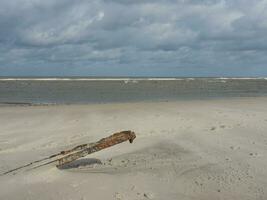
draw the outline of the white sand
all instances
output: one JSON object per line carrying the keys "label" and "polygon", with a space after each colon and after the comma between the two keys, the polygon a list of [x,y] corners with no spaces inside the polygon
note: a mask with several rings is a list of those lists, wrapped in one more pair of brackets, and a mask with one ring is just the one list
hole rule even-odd
{"label": "white sand", "polygon": [[[0,176],[0,199],[6,200],[27,199],[53,199],[57,200],[80,199],[125,199],[129,200],[134,199],[232,199],[267,199],[267,98],[245,98],[239,99],[179,102],[143,103],[88,105],[36,106],[0,106],[0,173],[16,167],[79,144],[96,141],[115,132],[123,130],[132,130],[136,132],[137,137],[133,144],[124,143],[88,156],[78,162],[72,164],[68,170],[58,170],[54,164],[33,170],[22,170],[15,174]],[[102,165],[98,164],[98,159],[102,160]]]}

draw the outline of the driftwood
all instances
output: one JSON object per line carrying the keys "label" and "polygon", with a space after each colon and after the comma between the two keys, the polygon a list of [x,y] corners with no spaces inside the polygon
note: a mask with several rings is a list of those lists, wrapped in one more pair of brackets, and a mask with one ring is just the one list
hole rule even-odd
{"label": "driftwood", "polygon": [[47,160],[51,160],[51,161],[38,165],[32,168],[33,169],[46,165],[56,162],[58,162],[57,167],[60,168],[65,164],[69,163],[87,155],[101,150],[129,140],[131,144],[136,137],[135,133],[131,131],[123,131],[114,134],[108,137],[102,139],[97,142],[93,143],[79,145],[73,148],[68,150],[62,151],[61,152],[42,159],[34,161],[30,163],[16,168],[3,173],[0,175],[4,175],[18,170],[24,168],[31,166],[37,163],[40,163]]}
{"label": "driftwood", "polygon": [[129,140],[130,143],[132,143],[136,136],[135,136],[134,132],[128,131],[124,131],[122,132],[116,133],[106,138],[104,138],[94,144],[89,145],[89,147],[86,147],[80,151],[67,155],[59,159],[58,158],[59,164],[56,166],[59,167],[67,163],[71,162],[87,155],[101,150],[115,145],[123,142]]}

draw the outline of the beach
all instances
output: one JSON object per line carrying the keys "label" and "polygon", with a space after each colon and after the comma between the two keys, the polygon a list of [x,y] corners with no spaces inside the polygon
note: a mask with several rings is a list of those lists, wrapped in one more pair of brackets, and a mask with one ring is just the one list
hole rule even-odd
{"label": "beach", "polygon": [[0,105],[0,173],[45,157],[80,144],[95,142],[102,138],[123,130],[131,130],[135,132],[137,137],[132,144],[126,142],[84,157],[71,165],[66,169],[60,170],[53,164],[34,169],[25,169],[0,177],[0,199],[58,199],[96,199],[100,200],[109,199],[120,200],[133,199],[187,199],[239,199],[246,200],[267,199],[267,97],[236,97],[232,98],[148,102],[116,103],[69,105]]}

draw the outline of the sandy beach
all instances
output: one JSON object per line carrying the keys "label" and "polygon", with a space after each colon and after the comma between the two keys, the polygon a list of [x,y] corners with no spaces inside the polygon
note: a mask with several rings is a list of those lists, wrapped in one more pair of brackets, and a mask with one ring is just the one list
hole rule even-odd
{"label": "sandy beach", "polygon": [[90,155],[69,165],[68,169],[60,170],[53,164],[36,169],[28,170],[21,170],[16,173],[0,176],[0,199],[7,200],[26,199],[30,200],[43,199],[68,200],[72,199],[83,200],[90,199],[105,200],[110,199],[119,200],[156,199],[172,200],[177,199],[185,200],[198,199],[233,199],[252,200],[267,199],[267,97],[259,97],[255,98],[234,98],[215,100],[201,100],[166,102],[128,103],[74,105],[26,106],[0,105],[0,173],[80,144],[94,142],[115,132],[126,130],[132,130],[138,135],[132,145],[127,142]]}

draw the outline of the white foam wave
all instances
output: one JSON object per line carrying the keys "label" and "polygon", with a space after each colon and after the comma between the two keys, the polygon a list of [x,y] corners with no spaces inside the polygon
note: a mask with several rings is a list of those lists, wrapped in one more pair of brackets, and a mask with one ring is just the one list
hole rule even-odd
{"label": "white foam wave", "polygon": [[264,80],[267,80],[267,77],[232,77],[230,78],[226,77],[222,77],[218,78],[214,78],[214,79],[223,80],[262,80],[260,79]]}
{"label": "white foam wave", "polygon": [[185,79],[177,78],[0,78],[0,81],[124,81],[125,83],[130,82],[134,83],[138,83],[138,81],[146,81],[155,80],[162,81],[179,80],[183,80]]}

